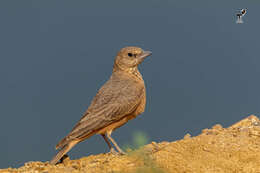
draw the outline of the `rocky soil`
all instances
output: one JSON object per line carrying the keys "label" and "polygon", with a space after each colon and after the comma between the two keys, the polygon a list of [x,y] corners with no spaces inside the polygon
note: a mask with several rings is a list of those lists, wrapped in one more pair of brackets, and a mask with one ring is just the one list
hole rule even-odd
{"label": "rocky soil", "polygon": [[123,156],[110,154],[105,154],[93,155],[76,160],[65,159],[64,162],[55,166],[47,163],[49,162],[31,162],[25,163],[21,168],[10,168],[0,170],[0,173],[18,173],[22,172],[41,173],[49,173],[53,172],[62,173],[77,173],[81,172],[92,173],[149,173],[222,173],[260,173],[260,121],[256,116],[252,115],[227,128],[224,128],[220,125],[216,125],[209,129],[204,129],[199,136],[193,137],[187,134],[182,140],[171,142],[161,142],[159,143],[153,142],[136,151],[129,151],[128,154]]}

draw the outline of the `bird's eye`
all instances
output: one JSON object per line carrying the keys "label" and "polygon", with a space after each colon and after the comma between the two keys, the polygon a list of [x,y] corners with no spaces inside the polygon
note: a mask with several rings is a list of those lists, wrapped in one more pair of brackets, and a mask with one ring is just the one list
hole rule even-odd
{"label": "bird's eye", "polygon": [[134,55],[132,53],[128,53],[128,56],[131,57]]}

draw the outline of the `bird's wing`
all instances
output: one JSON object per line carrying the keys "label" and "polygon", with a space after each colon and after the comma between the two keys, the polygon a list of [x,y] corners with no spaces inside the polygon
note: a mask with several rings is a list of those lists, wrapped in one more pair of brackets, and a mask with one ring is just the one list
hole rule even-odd
{"label": "bird's wing", "polygon": [[143,96],[145,92],[145,88],[141,86],[136,85],[128,81],[128,82],[123,81],[113,82],[108,81],[99,91],[93,100],[91,104],[86,112],[80,120],[68,135],[62,140],[57,144],[56,148],[60,148],[66,145],[70,141],[74,139],[79,139],[83,138],[96,131],[109,125],[114,122],[118,121],[126,115],[132,113],[140,103]]}

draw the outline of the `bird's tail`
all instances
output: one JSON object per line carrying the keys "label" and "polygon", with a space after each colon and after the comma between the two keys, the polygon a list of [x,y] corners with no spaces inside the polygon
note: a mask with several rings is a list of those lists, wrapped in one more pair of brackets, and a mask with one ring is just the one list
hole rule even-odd
{"label": "bird's tail", "polygon": [[60,141],[59,142],[56,146],[56,148],[55,146],[56,150],[62,148],[64,148],[68,143],[66,136],[65,138],[64,138]]}
{"label": "bird's tail", "polygon": [[57,164],[66,153],[74,146],[79,142],[73,141],[71,142],[66,145],[54,156],[50,162],[50,164],[54,164],[53,165]]}

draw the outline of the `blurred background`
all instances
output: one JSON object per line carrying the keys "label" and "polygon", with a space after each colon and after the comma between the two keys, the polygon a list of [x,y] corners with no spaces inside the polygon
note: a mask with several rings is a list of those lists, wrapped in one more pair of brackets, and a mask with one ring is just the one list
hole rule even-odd
{"label": "blurred background", "polygon": [[[138,132],[151,142],[171,141],[182,139],[185,134],[198,135],[202,129],[209,128],[218,123],[226,127],[252,114],[260,115],[260,81],[259,77],[260,71],[260,47],[260,30],[259,13],[260,3],[256,0],[233,0],[227,1],[199,0],[195,1],[167,0],[111,0],[107,1],[93,0],[88,1],[54,0],[23,0],[0,0],[0,7],[0,168],[13,167],[18,167],[29,161],[49,161],[56,152],[54,148],[57,142],[69,132],[85,111],[98,90],[111,74],[114,57],[121,48],[127,46],[138,46],[153,52],[152,56],[146,59],[140,67],[147,89],[147,105],[145,113],[114,132],[112,135],[121,146],[133,143],[133,133]],[[73,159],[109,151],[101,136],[95,136],[75,146],[68,154]],[[236,24],[235,12],[239,8],[248,8],[248,14],[243,18],[244,24]]]}

